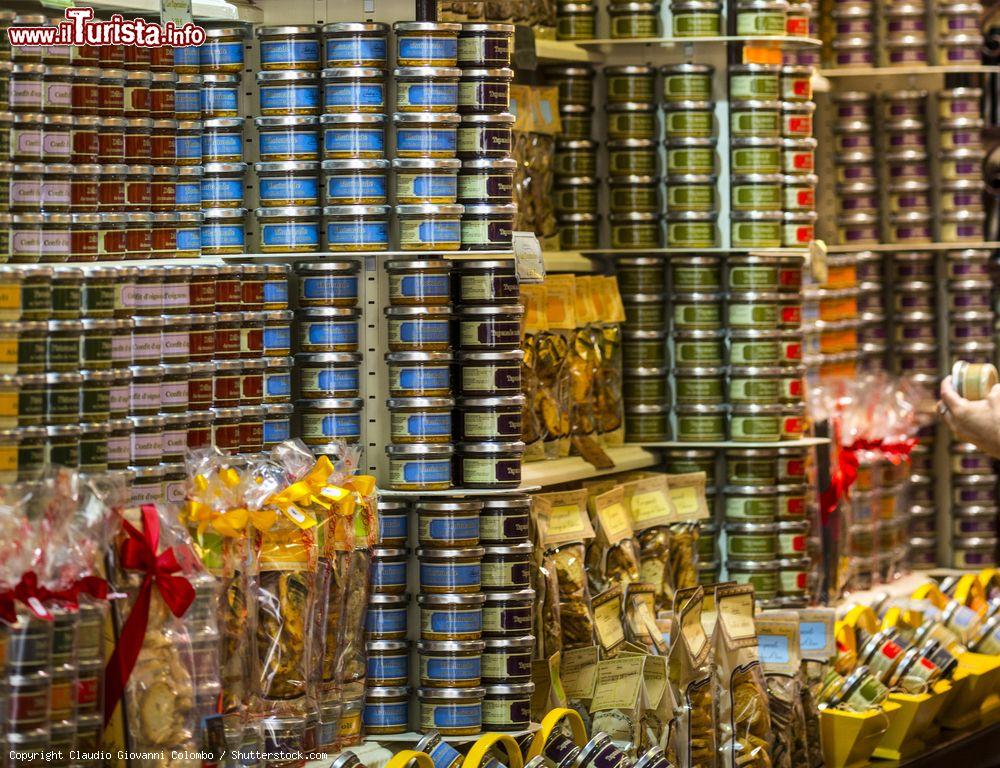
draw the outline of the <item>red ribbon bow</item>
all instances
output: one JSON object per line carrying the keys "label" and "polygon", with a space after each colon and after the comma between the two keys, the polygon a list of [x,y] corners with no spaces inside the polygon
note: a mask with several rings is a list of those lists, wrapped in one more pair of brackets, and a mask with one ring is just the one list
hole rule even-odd
{"label": "red ribbon bow", "polygon": [[25,573],[14,589],[0,592],[0,619],[12,624],[16,623],[17,617],[15,602],[20,600],[40,619],[52,619],[51,615],[42,604],[53,599],[67,604],[74,609],[78,607],[80,594],[87,594],[97,599],[106,599],[109,591],[107,582],[102,578],[94,576],[82,577],[69,587],[62,590],[51,590],[38,584],[37,575],[33,572]]}
{"label": "red ribbon bow", "polygon": [[830,486],[821,494],[820,503],[822,520],[824,525],[840,501],[848,496],[850,489],[856,481],[860,462],[858,456],[859,452],[881,452],[892,464],[897,464],[908,457],[917,441],[913,437],[894,443],[887,443],[882,440],[858,439],[848,446],[841,446],[838,452],[837,467],[831,471]]}
{"label": "red ribbon bow", "polygon": [[105,671],[105,725],[110,721],[139,655],[147,629],[153,585],[175,617],[182,617],[195,598],[195,590],[186,578],[176,575],[182,568],[172,547],[157,555],[160,528],[157,508],[153,505],[142,505],[141,510],[143,529],[141,533],[127,521],[123,520],[123,527],[129,536],[121,546],[120,559],[123,569],[143,571],[145,575],[134,604],[123,627],[117,644]]}

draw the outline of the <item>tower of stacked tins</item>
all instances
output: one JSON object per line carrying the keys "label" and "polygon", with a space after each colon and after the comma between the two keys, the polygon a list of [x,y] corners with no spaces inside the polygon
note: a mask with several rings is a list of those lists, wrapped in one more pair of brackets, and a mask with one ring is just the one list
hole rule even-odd
{"label": "tower of stacked tins", "polygon": [[560,237],[560,247],[565,250],[595,249],[600,245],[597,187],[597,142],[591,138],[591,125],[593,110],[595,71],[588,65],[560,65],[546,67],[544,71],[547,83],[557,86],[560,114],[563,130],[557,140],[553,162],[553,184],[554,206]]}

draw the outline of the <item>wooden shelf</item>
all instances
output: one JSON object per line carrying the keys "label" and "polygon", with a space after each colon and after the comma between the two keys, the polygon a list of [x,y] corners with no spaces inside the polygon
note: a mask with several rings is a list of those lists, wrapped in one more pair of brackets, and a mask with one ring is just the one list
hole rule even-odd
{"label": "wooden shelf", "polygon": [[585,49],[574,42],[535,37],[535,47],[536,57],[539,63],[582,62],[598,62],[603,58],[598,52]]}
{"label": "wooden shelf", "polygon": [[574,456],[553,460],[524,463],[522,470],[522,476],[525,483],[544,487],[577,481],[605,475],[645,468],[652,466],[658,462],[658,457],[653,453],[637,445],[627,445],[621,447],[604,449],[606,453],[615,463],[614,467],[606,469],[598,469],[580,457]]}
{"label": "wooden shelf", "polygon": [[789,441],[764,442],[722,441],[672,441],[645,443],[631,443],[627,445],[638,445],[646,448],[717,449],[746,449],[769,448],[787,448],[810,447],[828,444],[832,441],[828,438],[810,437],[797,440]]}
{"label": "wooden shelf", "polygon": [[575,41],[578,46],[589,49],[594,48],[602,50],[631,46],[651,46],[664,47],[718,45],[734,43],[774,47],[778,46],[791,48],[818,47],[822,46],[822,41],[814,38],[791,36],[730,36],[707,36],[676,38],[671,37],[651,38],[631,38],[627,39],[611,38],[601,38]]}
{"label": "wooden shelf", "polygon": [[[192,10],[195,21],[210,22],[222,21],[252,23],[259,23],[263,21],[263,11],[250,5],[230,3],[223,0],[194,0]],[[94,8],[97,14],[117,12],[129,14],[144,15],[158,20],[160,12],[160,0],[93,0],[87,4]]]}
{"label": "wooden shelf", "polygon": [[933,243],[913,244],[905,243],[895,244],[849,245],[829,245],[827,249],[829,254],[863,252],[867,251],[882,252],[911,251],[943,251],[977,249],[982,250],[1000,249],[1000,241],[983,241],[981,242],[959,243]]}
{"label": "wooden shelf", "polygon": [[737,253],[745,253],[753,255],[765,255],[770,254],[786,256],[793,255],[806,255],[810,252],[805,248],[779,247],[773,248],[744,248],[722,247],[696,248],[665,247],[667,248],[636,249],[597,249],[580,251],[585,256],[620,256],[624,257],[643,256],[653,254],[686,254],[691,255]]}
{"label": "wooden shelf", "polygon": [[326,251],[306,253],[292,252],[266,253],[250,253],[227,255],[216,257],[228,262],[249,262],[280,263],[322,261],[334,258],[358,258],[362,257],[423,259],[429,257],[434,257],[449,260],[464,260],[488,258],[493,259],[514,259],[513,251],[486,250],[476,251],[464,251]]}
{"label": "wooden shelf", "polygon": [[[981,74],[996,73],[998,68],[984,65],[940,65],[929,65],[927,66],[901,66],[850,68],[838,68],[820,69],[819,74],[827,79],[881,78],[902,78],[928,76],[942,76],[950,74]],[[852,88],[856,88],[859,84],[852,84]]]}
{"label": "wooden shelf", "polygon": [[593,260],[588,258],[582,252],[564,251],[543,251],[544,264],[547,273],[563,272],[586,273],[598,271],[598,266]]}

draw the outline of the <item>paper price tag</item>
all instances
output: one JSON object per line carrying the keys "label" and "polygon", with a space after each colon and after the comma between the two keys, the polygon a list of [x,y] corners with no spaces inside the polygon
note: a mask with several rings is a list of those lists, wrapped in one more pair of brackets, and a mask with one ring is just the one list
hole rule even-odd
{"label": "paper price tag", "polygon": [[548,534],[562,536],[568,534],[585,533],[585,528],[579,506],[573,505],[563,505],[551,508],[548,517]]}
{"label": "paper price tag", "polygon": [[513,248],[516,270],[519,280],[524,283],[542,283],[545,279],[545,266],[540,245],[534,233],[530,232],[514,231],[513,236]]}
{"label": "paper price tag", "polygon": [[803,653],[823,650],[827,645],[827,633],[828,625],[823,622],[800,622],[800,649]]}
{"label": "paper price tag", "polygon": [[160,0],[160,13],[161,23],[164,24],[171,22],[177,27],[181,27],[193,21],[192,0]]}
{"label": "paper price tag", "polygon": [[788,637],[780,635],[758,635],[758,653],[762,663],[779,665],[789,663],[790,659],[790,651]]}

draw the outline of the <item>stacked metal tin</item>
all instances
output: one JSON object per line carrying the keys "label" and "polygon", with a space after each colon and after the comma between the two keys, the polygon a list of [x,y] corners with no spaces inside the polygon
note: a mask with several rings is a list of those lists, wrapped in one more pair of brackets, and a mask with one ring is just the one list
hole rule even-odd
{"label": "stacked metal tin", "polygon": [[838,243],[848,245],[880,243],[880,197],[875,160],[876,152],[876,140],[873,98],[870,93],[858,91],[844,91],[833,94],[836,198],[837,202],[836,234]]}
{"label": "stacked metal tin", "polygon": [[884,51],[882,64],[901,67],[926,65],[929,60],[929,39],[927,27],[927,8],[922,0],[896,0],[885,3],[882,9],[880,37]]}
{"label": "stacked metal tin", "polygon": [[571,41],[590,40],[597,37],[596,22],[597,12],[595,3],[559,3],[556,8],[556,39],[561,40]]}
{"label": "stacked metal tin", "polygon": [[358,446],[362,439],[361,326],[359,305],[360,265],[353,261],[329,261],[320,263],[301,263],[296,267],[298,290],[296,321],[295,369],[297,373],[297,435],[318,454],[329,453],[333,459],[336,441]]}
{"label": "stacked metal tin", "polygon": [[[915,569],[929,569],[937,566],[937,508],[934,483],[935,471],[935,446],[937,425],[931,424],[919,429],[916,443],[910,453],[910,487],[905,497],[909,508],[908,533],[908,564]],[[957,446],[952,449],[959,453],[961,446]]]}
{"label": "stacked metal tin", "polygon": [[[626,439],[631,442],[657,442],[671,439],[669,419],[671,398],[668,342],[669,310],[667,279],[664,259],[654,256],[620,257],[616,263],[616,274],[626,316],[622,335],[623,375],[623,392]],[[706,263],[714,262],[718,273],[718,256],[705,256]],[[694,286],[686,288],[679,284],[675,290],[693,290]],[[695,365],[697,361],[692,359],[684,365]]]}
{"label": "stacked metal tin", "polygon": [[935,41],[938,64],[944,66],[980,64],[982,60],[983,34],[981,26],[983,13],[983,7],[979,2],[958,1],[937,3],[935,15]]}
{"label": "stacked metal tin", "polygon": [[[387,520],[381,547],[376,549],[373,588],[367,621],[368,665],[365,724],[370,734],[389,734],[407,731],[411,719],[422,733],[443,729],[445,735],[525,730],[528,707],[511,706],[511,701],[527,703],[533,690],[530,675],[534,643],[531,616],[534,594],[529,585],[531,545],[528,539],[530,499],[520,494],[479,499],[462,497],[438,501],[405,502],[392,500],[380,501],[380,520]],[[416,541],[419,623],[411,627],[407,620],[407,592],[410,586],[407,545]],[[410,713],[408,684],[418,681],[417,706]],[[410,674],[410,639],[416,639],[416,670]]]}
{"label": "stacked metal tin", "polygon": [[865,68],[877,66],[876,27],[876,5],[872,2],[836,2],[830,11],[831,23],[824,28],[824,38],[826,54],[826,66],[833,68]]}
{"label": "stacked metal tin", "polygon": [[[857,290],[857,323],[856,346],[861,370],[876,371],[885,369],[887,352],[890,347],[889,338],[889,319],[894,314],[885,307],[885,291],[886,281],[884,277],[885,261],[881,253],[871,251],[863,251],[839,257],[842,268],[851,269],[846,262],[852,262]],[[846,342],[844,351],[849,353],[853,349]],[[898,335],[891,348],[898,348]],[[891,255],[885,258],[893,260]]]}
{"label": "stacked metal tin", "polygon": [[560,236],[560,247],[565,250],[593,249],[599,247],[599,223],[597,193],[597,142],[591,139],[591,121],[595,73],[590,65],[557,65],[544,68],[547,83],[557,86],[563,131],[557,140],[553,162],[554,181],[553,186],[554,207]]}
{"label": "stacked metal tin", "polygon": [[[625,141],[632,150],[657,142],[660,134],[656,111],[656,68],[648,66],[607,67],[604,71],[606,90],[606,135],[610,155],[613,141],[616,148]],[[650,173],[622,173],[620,168],[608,169],[609,246],[614,249],[656,248],[662,246],[659,182],[654,168]],[[664,122],[669,136],[672,130],[687,134],[711,132],[712,109],[699,102],[697,108],[684,115],[673,112],[664,112]],[[595,186],[594,203],[596,207],[597,202]]]}
{"label": "stacked metal tin", "polygon": [[287,268],[275,266],[152,266],[97,266],[85,268],[9,267],[0,272],[5,294],[14,298],[0,330],[17,354],[7,365],[0,386],[18,407],[2,432],[3,450],[10,452],[11,481],[31,478],[44,462],[95,472],[128,470],[135,502],[184,499],[185,450],[212,445],[233,453],[256,453],[289,437],[291,408],[289,404],[291,313],[287,311]]}
{"label": "stacked metal tin", "polygon": [[[712,247],[718,243],[718,222],[719,196],[716,188],[718,171],[716,155],[718,127],[714,118],[715,106],[712,87],[713,69],[711,65],[688,63],[661,67],[666,163],[665,186],[666,220],[666,243],[668,247]],[[609,143],[609,163],[613,162],[619,152]]]}
{"label": "stacked metal tin", "polygon": [[927,251],[899,251],[887,255],[892,268],[894,344],[892,348],[896,360],[895,369],[901,375],[906,376],[932,394],[935,390],[939,376],[936,285],[936,262],[934,253]]}
{"label": "stacked metal tin", "polygon": [[966,87],[939,90],[933,95],[937,108],[939,186],[934,197],[937,202],[938,242],[982,242],[985,217],[982,200],[983,181],[982,164],[986,156],[981,135],[983,125],[981,99],[983,89]]}
{"label": "stacked metal tin", "polygon": [[927,195],[929,187],[927,112],[927,92],[923,90],[899,90],[882,93],[880,106],[884,153],[887,170],[887,195],[889,206],[886,242],[902,244],[917,244],[933,241],[932,215]]}
{"label": "stacked metal tin", "polygon": [[818,178],[815,174],[815,150],[817,142],[813,135],[813,121],[816,105],[813,99],[812,80],[813,66],[800,64],[783,66],[781,70],[780,114],[782,145],[783,203],[783,222],[781,244],[785,247],[807,247],[814,238],[816,222],[816,192]]}

